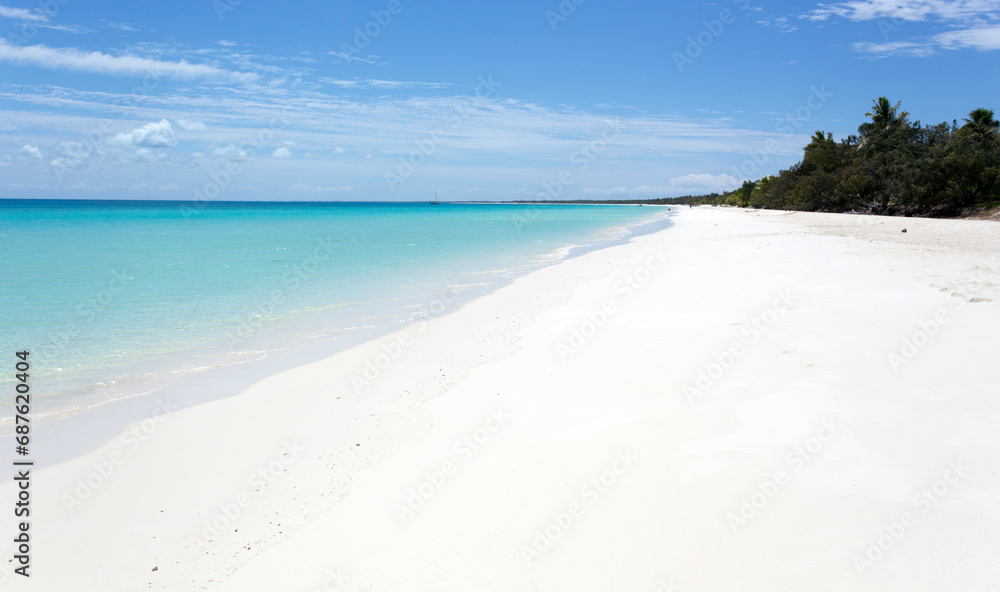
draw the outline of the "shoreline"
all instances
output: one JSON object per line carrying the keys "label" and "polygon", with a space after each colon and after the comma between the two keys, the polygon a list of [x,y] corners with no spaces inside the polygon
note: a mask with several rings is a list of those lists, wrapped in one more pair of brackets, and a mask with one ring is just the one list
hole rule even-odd
{"label": "shoreline", "polygon": [[[164,407],[176,411],[235,396],[254,383],[275,375],[320,361],[350,349],[372,344],[396,332],[406,331],[444,315],[456,312],[469,303],[492,294],[525,275],[588,253],[628,243],[634,237],[667,228],[672,224],[667,213],[662,218],[625,227],[623,236],[591,244],[566,246],[558,250],[560,258],[531,264],[514,276],[493,279],[485,287],[479,286],[457,293],[450,284],[434,290],[434,298],[419,305],[425,311],[408,319],[395,318],[372,327],[358,328],[335,339],[325,338],[303,346],[289,346],[281,350],[272,349],[261,355],[227,363],[215,363],[192,368],[162,370],[157,373],[160,378],[147,384],[143,392],[85,403],[81,406],[44,412],[50,417],[36,423],[34,429],[44,443],[39,449],[46,462],[39,467],[53,466],[84,455],[100,445],[113,440],[115,435],[129,424],[142,421],[160,413]],[[293,326],[315,320],[316,314],[305,314],[263,329],[250,336],[249,341],[270,341],[269,336]],[[13,446],[13,434],[1,433],[0,446]],[[368,314],[375,314],[380,302],[364,304]],[[4,418],[0,429],[13,428],[13,418]],[[0,477],[0,484],[9,482],[12,476]],[[180,378],[168,378],[174,374],[180,374]]]}
{"label": "shoreline", "polygon": [[[552,240],[535,242],[516,239],[523,226],[536,220],[529,212],[501,214],[510,219],[509,232],[496,233],[507,248],[495,252],[508,254],[494,257],[476,255],[475,241],[442,244],[438,253],[416,253],[422,265],[411,265],[414,274],[377,268],[369,290],[352,290],[349,286],[368,285],[354,276],[364,272],[363,257],[339,256],[347,270],[323,274],[302,273],[298,267],[330,260],[330,242],[320,244],[326,251],[316,258],[312,243],[276,242],[284,253],[290,243],[300,253],[314,253],[308,260],[282,254],[269,264],[281,264],[264,276],[244,273],[230,277],[251,277],[256,281],[228,281],[232,289],[216,295],[223,304],[213,309],[205,300],[186,307],[201,317],[189,323],[177,315],[151,315],[142,311],[172,307],[183,298],[165,299],[145,285],[130,294],[136,305],[120,307],[125,314],[132,314],[136,322],[119,326],[121,335],[155,335],[161,330],[166,337],[137,344],[135,339],[113,339],[101,334],[86,340],[88,332],[100,328],[93,319],[110,316],[102,298],[113,301],[120,284],[99,293],[95,306],[70,312],[73,306],[37,299],[49,307],[36,315],[40,319],[59,319],[51,323],[30,323],[36,330],[15,332],[14,341],[33,344],[41,356],[34,379],[39,394],[34,410],[39,421],[50,421],[93,406],[158,390],[189,374],[306,348],[324,348],[329,355],[420,318],[425,304],[439,299],[443,290],[467,300],[497,288],[513,278],[557,261],[581,245],[596,249],[627,233],[630,226],[655,217],[622,210],[620,214],[591,215],[591,227],[577,223],[575,235],[553,228]],[[406,266],[412,244],[403,244],[387,259],[387,266]],[[298,203],[248,202],[262,210],[294,208]],[[126,202],[128,208],[153,209],[180,202]],[[0,436],[9,436],[13,426],[13,416],[0,418]],[[322,220],[344,204],[319,202]],[[14,200],[29,208],[44,208],[51,200]],[[87,200],[93,207],[119,206],[120,202]],[[157,269],[143,276],[146,282],[157,281]],[[228,202],[209,206],[229,211],[233,204]],[[117,271],[123,260],[103,261]],[[110,216],[128,217],[113,207]],[[311,279],[312,292],[299,288]],[[347,206],[385,205],[358,202]],[[56,200],[61,204],[77,204],[75,200]],[[409,203],[397,203],[400,208],[412,209]],[[168,260],[161,268],[167,269],[175,263]],[[371,293],[380,297],[374,302],[367,298]],[[169,209],[163,219],[177,213]],[[351,261],[363,263],[351,269]],[[472,253],[456,258],[453,253]],[[423,244],[438,244],[433,238]],[[204,310],[217,312],[205,317]]]}
{"label": "shoreline", "polygon": [[[239,395],[161,415],[134,450],[119,437],[70,462],[40,470],[36,506],[57,519],[38,525],[37,563],[61,568],[37,573],[55,589],[73,582],[82,589],[315,590],[341,570],[360,588],[423,590],[506,588],[510,590],[649,589],[673,579],[696,590],[790,589],[781,582],[808,579],[827,589],[937,589],[941,582],[976,590],[989,584],[993,535],[1000,526],[1000,476],[991,471],[1000,443],[990,418],[1000,417],[992,368],[1000,311],[990,279],[1000,268],[968,259],[962,240],[935,248],[931,221],[905,234],[818,216],[681,208],[673,227],[539,269],[418,328],[408,327],[330,357],[251,382]],[[916,517],[899,544],[859,575],[852,560],[881,535],[886,518],[908,512]],[[927,513],[910,502],[915,493],[943,478],[951,463],[971,467]],[[63,495],[118,451],[124,460],[70,512]],[[901,350],[941,312],[948,317],[912,356]],[[358,392],[350,379],[381,358],[390,362]],[[115,557],[101,583],[86,578],[105,555]],[[747,519],[740,508],[763,490],[765,502]],[[815,442],[819,449],[806,456],[785,456]],[[892,353],[906,360],[893,369]],[[983,239],[996,246],[995,229]]]}

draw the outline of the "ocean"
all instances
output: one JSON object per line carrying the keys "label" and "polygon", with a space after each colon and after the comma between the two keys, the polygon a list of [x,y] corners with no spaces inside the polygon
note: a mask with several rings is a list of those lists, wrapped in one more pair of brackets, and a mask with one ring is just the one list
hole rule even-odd
{"label": "ocean", "polygon": [[[31,351],[33,408],[43,419],[112,400],[150,392],[177,378],[198,370],[259,359],[321,343],[344,347],[381,335],[405,323],[440,315],[519,276],[573,254],[621,240],[639,226],[664,219],[665,208],[627,206],[382,203],[193,202],[37,200],[0,200],[0,354],[13,360],[14,351]],[[0,372],[0,389],[8,393],[13,387],[13,372]]]}

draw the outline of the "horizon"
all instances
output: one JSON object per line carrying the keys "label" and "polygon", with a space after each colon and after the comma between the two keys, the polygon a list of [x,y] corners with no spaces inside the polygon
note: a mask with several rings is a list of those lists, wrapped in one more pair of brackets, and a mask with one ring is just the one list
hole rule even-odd
{"label": "horizon", "polygon": [[511,6],[459,3],[428,6],[401,0],[380,0],[346,7],[310,2],[285,7],[228,0],[170,6],[0,0],[0,199],[273,202],[487,202],[581,200],[643,200],[725,192],[793,165],[815,131],[831,132],[837,140],[855,134],[874,98],[886,96],[924,124],[960,120],[976,107],[995,108],[1000,82],[970,73],[995,71],[1000,43],[1000,2],[872,0],[803,4],[736,0],[679,7],[640,1],[623,6],[583,0],[526,2]]}

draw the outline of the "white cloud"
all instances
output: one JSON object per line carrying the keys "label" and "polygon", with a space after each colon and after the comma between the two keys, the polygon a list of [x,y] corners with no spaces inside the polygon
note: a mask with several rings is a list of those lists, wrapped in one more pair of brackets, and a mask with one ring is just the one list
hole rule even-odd
{"label": "white cloud", "polygon": [[34,22],[47,22],[48,20],[44,14],[34,12],[21,8],[13,8],[0,5],[0,17],[3,17]]}
{"label": "white cloud", "polygon": [[883,43],[861,42],[853,44],[853,48],[857,51],[868,55],[868,57],[877,58],[881,58],[893,56],[902,56],[925,57],[935,53],[935,49],[932,43],[924,42],[910,42],[893,42]]}
{"label": "white cloud", "polygon": [[50,161],[50,165],[57,171],[63,171],[74,170],[83,167],[94,154],[101,155],[105,153],[100,145],[94,145],[89,142],[79,142],[71,141],[69,142],[62,142],[58,145],[61,156]]}
{"label": "white cloud", "polygon": [[228,146],[214,149],[213,154],[217,156],[222,156],[239,161],[246,161],[248,158],[247,152],[231,144]]}
{"label": "white cloud", "polygon": [[315,186],[303,183],[297,183],[289,186],[289,191],[304,193],[345,193],[354,191],[354,187],[349,185],[330,187]]}
{"label": "white cloud", "polygon": [[292,155],[291,151],[287,148],[284,147],[280,147],[272,152],[272,157],[279,159],[289,159]]}
{"label": "white cloud", "polygon": [[319,82],[344,88],[354,88],[358,89],[371,88],[391,89],[410,88],[444,88],[451,85],[448,83],[424,82],[410,81],[397,81],[373,79],[353,79],[349,80],[343,79],[321,78]]}
{"label": "white cloud", "polygon": [[617,187],[609,189],[585,188],[583,192],[589,196],[605,196],[613,199],[626,198],[652,198],[677,196],[687,194],[695,195],[730,191],[741,186],[743,182],[727,174],[714,175],[708,174],[690,174],[670,179],[667,184],[658,186],[644,185],[633,187]]}
{"label": "white cloud", "polygon": [[137,161],[149,163],[154,162],[158,162],[166,159],[167,155],[160,151],[155,152],[149,149],[150,148],[137,148],[135,152],[136,159]]}
{"label": "white cloud", "polygon": [[911,21],[922,21],[934,18],[944,20],[966,20],[994,15],[1000,8],[1000,3],[996,0],[853,0],[834,4],[820,4],[820,8],[806,14],[804,18],[821,21],[837,15],[854,21],[864,21],[882,18],[890,18]]}
{"label": "white cloud", "polygon": [[757,24],[768,27],[777,29],[782,32],[789,33],[796,31],[798,27],[792,24],[788,18],[784,17],[778,17],[780,18],[768,19],[763,19],[756,21]]}
{"label": "white cloud", "polygon": [[[188,139],[178,122],[182,118],[209,121],[212,137],[199,146],[210,161],[248,160],[248,153],[268,157],[286,141],[296,141],[297,148],[289,148],[297,163],[308,151],[316,155],[307,168],[280,172],[252,189],[285,190],[295,182],[329,190],[334,181],[360,188],[356,179],[369,178],[347,160],[364,160],[374,178],[393,170],[416,148],[414,142],[440,130],[441,138],[426,174],[501,187],[526,179],[543,179],[567,166],[569,157],[609,132],[607,110],[588,111],[577,107],[549,106],[509,98],[473,97],[466,95],[377,97],[360,99],[304,87],[293,91],[272,91],[263,87],[226,89],[206,94],[204,89],[181,85],[168,93],[151,93],[134,106],[135,128],[167,118],[179,139]],[[809,135],[781,134],[746,128],[737,121],[716,115],[700,114],[696,117],[624,111],[620,116],[621,132],[598,157],[599,165],[581,174],[575,187],[616,188],[627,178],[629,187],[661,188],[676,194],[711,191],[715,187],[666,181],[694,172],[730,173],[731,163],[745,160],[747,151],[758,149],[771,139],[778,144],[762,174],[772,173],[801,159],[801,149],[809,140]],[[0,123],[17,121],[17,128],[50,130],[44,154],[47,159],[63,155],[65,166],[93,164],[92,170],[79,171],[79,178],[99,185],[106,181],[99,178],[115,160],[139,164],[134,147],[126,152],[102,142],[88,158],[84,149],[60,155],[58,141],[80,136],[71,130],[95,129],[124,96],[103,91],[50,87],[24,87],[15,99],[37,107],[26,115],[0,110]],[[180,165],[204,166],[204,158],[179,150],[152,149]],[[151,187],[176,181],[167,169],[144,172]],[[266,140],[256,140],[279,112],[287,123],[274,123],[279,133]],[[14,157],[23,142],[0,150]],[[0,99],[13,99],[12,91],[0,89]],[[458,105],[467,116],[453,118]]]}
{"label": "white cloud", "polygon": [[38,147],[36,147],[29,144],[23,146],[18,152],[20,155],[38,160],[42,160],[42,155]]}
{"label": "white cloud", "polygon": [[342,147],[338,146],[333,149],[334,153],[338,154],[342,154],[346,153],[346,149]]}
{"label": "white cloud", "polygon": [[329,51],[328,54],[343,62],[350,63],[355,61],[370,64],[378,64],[378,56],[368,56],[364,57],[356,56],[352,56],[345,52]]}
{"label": "white cloud", "polygon": [[893,19],[897,21],[937,21],[954,29],[931,36],[885,43],[861,42],[853,44],[855,50],[873,58],[896,56],[923,57],[933,55],[940,49],[961,49],[970,48],[982,51],[1000,49],[1000,25],[994,24],[1000,21],[1000,0],[853,0],[834,4],[821,4],[819,8],[803,16],[807,20],[822,21],[834,17],[842,17],[856,22],[880,19]]}
{"label": "white cloud", "polygon": [[124,22],[118,22],[101,19],[100,23],[101,22],[110,28],[121,31],[131,32],[135,32],[140,30],[140,28],[130,23]]}
{"label": "white cloud", "polygon": [[820,8],[806,14],[804,18],[817,21],[825,20],[833,16],[838,16],[855,21],[866,21],[882,18],[902,19],[908,21],[921,21],[935,18],[945,20],[967,20],[995,13],[1000,7],[1000,3],[995,0],[853,0],[834,4],[820,4]]}
{"label": "white cloud", "polygon": [[120,133],[110,139],[109,143],[120,145],[153,148],[172,147],[177,145],[177,138],[168,120],[164,119],[157,123],[150,123],[129,132]]}
{"label": "white cloud", "polygon": [[9,62],[21,65],[32,65],[44,68],[118,75],[146,76],[152,74],[161,77],[184,79],[222,79],[237,82],[249,82],[257,79],[258,75],[249,73],[233,72],[202,64],[193,64],[183,60],[175,62],[164,61],[128,55],[114,56],[97,51],[91,52],[83,52],[73,48],[54,48],[42,45],[26,46],[12,46],[4,39],[0,38],[0,62]]}
{"label": "white cloud", "polygon": [[855,50],[873,58],[881,58],[893,56],[901,56],[924,57],[936,54],[939,49],[952,50],[971,48],[981,51],[1000,50],[1000,25],[980,27],[951,31],[915,41],[907,41],[883,43],[874,43],[866,42],[853,44]]}
{"label": "white cloud", "polygon": [[9,155],[3,155],[0,159],[0,167],[6,167],[10,165],[11,163],[11,159]]}
{"label": "white cloud", "polygon": [[208,127],[206,124],[200,121],[181,118],[177,120],[177,123],[180,128],[186,131],[207,131]]}
{"label": "white cloud", "polygon": [[949,32],[937,35],[934,40],[945,49],[972,48],[980,50],[1000,50],[1000,26],[993,26],[973,28]]}

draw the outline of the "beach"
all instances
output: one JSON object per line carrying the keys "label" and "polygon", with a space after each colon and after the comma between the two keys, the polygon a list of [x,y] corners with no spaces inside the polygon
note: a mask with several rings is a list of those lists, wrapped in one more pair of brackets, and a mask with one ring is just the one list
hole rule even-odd
{"label": "beach", "polygon": [[[12,574],[17,562],[4,562],[0,585],[7,590],[473,591],[988,590],[999,586],[1000,516],[1000,402],[996,397],[1000,296],[1000,229],[995,222],[896,218],[700,207],[676,209],[671,227],[533,271],[484,296],[459,304],[442,295],[434,316],[329,357],[256,380],[237,395],[186,405],[155,394],[130,400],[130,424],[84,445],[85,455],[64,454],[80,442],[60,441],[55,430],[37,433],[67,460],[32,472],[31,579]],[[99,422],[115,413],[108,405],[76,421]],[[0,498],[14,504],[17,480],[0,485]],[[6,510],[3,534],[15,533],[15,521]]]}

